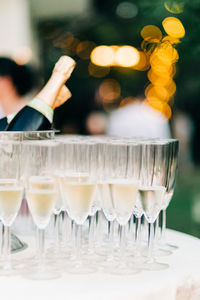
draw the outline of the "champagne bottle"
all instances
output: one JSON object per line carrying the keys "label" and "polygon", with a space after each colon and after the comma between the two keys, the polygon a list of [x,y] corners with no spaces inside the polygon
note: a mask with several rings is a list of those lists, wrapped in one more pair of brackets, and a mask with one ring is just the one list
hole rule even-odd
{"label": "champagne bottle", "polygon": [[[38,99],[48,107],[54,109],[62,104],[71,97],[71,93],[64,85],[69,78],[75,66],[75,61],[71,58],[67,56],[62,56],[58,61],[55,66],[53,70],[52,74],[50,78],[46,84],[38,94],[37,93],[36,99]],[[52,125],[48,118],[45,115],[35,108],[27,105],[16,115],[8,125],[6,129],[8,131],[25,131],[44,130],[48,130],[52,128]]]}

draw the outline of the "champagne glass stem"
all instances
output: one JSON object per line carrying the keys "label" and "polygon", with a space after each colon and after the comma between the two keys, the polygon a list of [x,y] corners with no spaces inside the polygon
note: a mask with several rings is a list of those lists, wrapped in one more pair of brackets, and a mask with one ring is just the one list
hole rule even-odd
{"label": "champagne glass stem", "polygon": [[73,241],[73,231],[72,222],[73,222],[67,213],[68,212],[64,212],[63,229],[63,242],[64,246],[68,247],[70,246],[74,246]]}
{"label": "champagne glass stem", "polygon": [[155,222],[154,233],[154,239],[155,243],[157,243],[159,238],[159,216],[158,216]]}
{"label": "champagne glass stem", "polygon": [[95,223],[96,219],[96,215],[92,216],[90,216],[89,231],[89,236],[88,247],[89,252],[94,252],[94,247],[95,233],[95,229],[96,223],[95,225],[96,221]]}
{"label": "champagne glass stem", "polygon": [[154,261],[153,256],[154,236],[154,228],[153,223],[149,223],[148,226],[148,258],[149,262],[153,262]]}
{"label": "champagne glass stem", "polygon": [[161,233],[161,239],[162,243],[165,243],[166,229],[166,210],[164,209],[160,212],[162,212],[162,218]]}
{"label": "champagne glass stem", "polygon": [[58,252],[59,244],[59,216],[58,214],[54,214],[54,224],[55,240],[55,251]]}
{"label": "champagne glass stem", "polygon": [[124,261],[125,253],[126,245],[125,241],[126,243],[125,238],[125,226],[121,225],[120,226],[120,258],[123,262]]}
{"label": "champagne glass stem", "polygon": [[39,266],[42,270],[44,267],[44,258],[45,250],[44,252],[45,248],[45,230],[43,229],[37,228],[38,234],[37,232],[38,242],[38,252],[39,262]]}
{"label": "champagne glass stem", "polygon": [[143,234],[142,238],[146,241],[148,240],[148,223],[145,217],[143,219]]}
{"label": "champagne glass stem", "polygon": [[82,225],[76,224],[76,230],[75,245],[76,243],[75,249],[76,257],[77,261],[80,261],[81,257],[81,249],[82,245],[82,241],[81,237],[82,238],[81,234],[82,230]]}
{"label": "champagne glass stem", "polygon": [[129,234],[130,234],[129,237],[130,235],[130,239],[132,242],[132,238],[134,234],[134,215],[132,215],[130,219]]}
{"label": "champagne glass stem", "polygon": [[108,255],[107,259],[112,259],[114,255],[114,221],[108,221],[108,243],[109,247],[108,251]]}
{"label": "champagne glass stem", "polygon": [[141,217],[136,217],[136,225],[135,236],[135,240],[136,250],[138,253],[139,248],[140,250],[141,242]]}
{"label": "champagne glass stem", "polygon": [[3,258],[5,262],[6,265],[5,266],[6,269],[9,268],[7,269],[11,268],[11,237],[10,226],[7,226],[3,224],[2,227],[2,252]]}

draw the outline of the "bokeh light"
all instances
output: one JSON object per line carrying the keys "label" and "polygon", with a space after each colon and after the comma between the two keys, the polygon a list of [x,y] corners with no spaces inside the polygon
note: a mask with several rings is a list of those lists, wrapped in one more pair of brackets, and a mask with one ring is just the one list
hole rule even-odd
{"label": "bokeh light", "polygon": [[156,110],[157,110],[162,114],[168,119],[170,119],[172,114],[171,108],[169,104],[160,100],[159,99],[159,98],[154,97],[156,98],[150,97],[152,98],[147,98],[144,102],[144,103],[149,105]]}
{"label": "bokeh light", "polygon": [[152,42],[159,42],[162,38],[162,33],[160,29],[156,26],[152,25],[147,25],[146,27],[145,25],[141,31],[141,35],[145,41]]}
{"label": "bokeh light", "polygon": [[156,48],[157,47],[157,43],[152,43],[148,41],[143,40],[141,44],[141,48],[144,53],[149,56],[151,55]]}
{"label": "bokeh light", "polygon": [[90,62],[88,67],[88,71],[90,75],[97,78],[101,78],[106,76],[108,75],[110,71],[110,67],[102,67],[95,65],[94,64]]}
{"label": "bokeh light", "polygon": [[172,80],[169,72],[158,73],[158,74],[151,69],[150,69],[147,74],[149,80],[152,84],[157,85],[162,85],[164,86],[169,84],[171,80]]}
{"label": "bokeh light", "polygon": [[122,107],[133,103],[137,101],[138,101],[138,99],[134,97],[130,96],[128,97],[126,97],[121,100],[119,107]]}
{"label": "bokeh light", "polygon": [[163,20],[162,24],[165,31],[168,35],[176,38],[180,38],[184,37],[185,33],[185,31],[184,27],[182,23],[178,18],[172,17],[168,17]]}
{"label": "bokeh light", "polygon": [[147,56],[144,52],[140,51],[139,52],[139,59],[138,63],[134,66],[132,67],[137,70],[143,71],[147,70],[150,66],[149,61],[149,56]]}
{"label": "bokeh light", "polygon": [[76,53],[80,58],[85,59],[89,59],[90,57],[90,55],[92,51],[95,47],[95,43],[90,41],[83,41],[79,43],[76,48]]}
{"label": "bokeh light", "polygon": [[179,14],[183,12],[184,8],[184,2],[179,0],[166,0],[164,3],[164,5],[165,9],[171,13],[175,14]]}
{"label": "bokeh light", "polygon": [[168,102],[169,98],[170,100],[170,95],[168,91],[165,87],[161,86],[154,86],[152,85],[149,89],[148,87],[148,91],[145,93],[147,98],[150,99],[148,98],[153,98],[155,97],[160,99],[161,101]]}
{"label": "bokeh light", "polygon": [[12,55],[12,59],[19,65],[23,65],[28,63],[31,60],[32,56],[32,50],[28,47],[22,46],[24,47],[19,47],[15,49]]}
{"label": "bokeh light", "polygon": [[113,79],[106,79],[100,84],[98,92],[100,97],[102,101],[102,102],[107,104],[112,103],[120,97],[121,91],[120,85],[117,80]]}
{"label": "bokeh light", "polygon": [[164,42],[169,42],[171,45],[178,44],[181,42],[180,39],[167,35],[168,36],[166,36],[161,40]]}
{"label": "bokeh light", "polygon": [[93,64],[95,64],[101,66],[110,66],[114,64],[115,53],[113,49],[111,47],[102,45],[95,48],[93,50],[90,57]]}
{"label": "bokeh light", "polygon": [[63,40],[62,41],[60,44],[60,48],[61,46],[62,50],[66,50],[71,52],[71,54],[75,54],[76,52],[77,45],[78,45],[80,41],[76,37],[72,36],[69,37]]}
{"label": "bokeh light", "polygon": [[140,59],[140,57],[139,53],[137,49],[131,46],[121,46],[117,51],[115,57],[115,61],[119,66],[126,67],[131,67],[137,65]]}
{"label": "bokeh light", "polygon": [[138,10],[137,6],[133,3],[126,1],[122,2],[117,5],[116,11],[116,14],[120,17],[125,19],[129,19],[133,18],[138,14]]}

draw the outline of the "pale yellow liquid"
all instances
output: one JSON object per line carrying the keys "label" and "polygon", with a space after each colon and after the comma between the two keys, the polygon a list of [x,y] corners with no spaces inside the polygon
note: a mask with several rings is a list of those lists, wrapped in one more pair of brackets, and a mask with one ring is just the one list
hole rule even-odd
{"label": "pale yellow liquid", "polygon": [[74,173],[69,174],[71,175],[66,175],[59,178],[61,193],[63,205],[65,210],[69,211],[68,197],[68,193],[69,192],[65,191],[65,187],[67,184],[74,183],[74,184],[77,183],[77,184],[87,182],[89,178],[88,173],[78,173],[80,174]]}
{"label": "pale yellow liquid", "polygon": [[76,183],[68,183],[66,182],[62,184],[62,189],[64,198],[67,199],[67,204],[71,217],[78,223],[83,223],[87,217],[89,213],[92,204],[92,200],[94,193],[95,189],[95,185],[93,184],[89,184],[81,183],[79,184],[75,182]]}
{"label": "pale yellow liquid", "polygon": [[56,202],[56,194],[55,190],[46,189],[29,189],[26,194],[29,208],[34,220],[34,221],[39,228],[45,228],[48,224]]}
{"label": "pale yellow liquid", "polygon": [[[54,208],[54,212],[55,214],[59,214],[63,207],[62,194],[61,196],[60,185],[60,178],[59,176],[52,173],[45,172],[44,171],[43,176],[37,176],[31,177],[32,179],[30,184],[29,184],[31,188],[46,189],[52,189],[56,188],[57,195],[56,198],[56,203]],[[42,182],[38,183],[36,183],[37,180],[38,182],[41,177]]]}
{"label": "pale yellow liquid", "polygon": [[125,184],[117,183],[113,183],[115,184],[111,184],[112,194],[115,210],[121,212],[119,211],[128,212],[132,212],[137,199],[138,189],[138,185],[135,183],[129,183]]}
{"label": "pale yellow liquid", "polygon": [[32,189],[54,189],[55,184],[53,178],[44,176],[32,176],[31,178],[30,176],[29,183],[29,187]]}
{"label": "pale yellow liquid", "polygon": [[10,185],[2,186],[0,184],[0,212],[1,218],[4,224],[5,225],[10,226],[13,222],[20,208],[21,203],[23,196],[23,187],[19,186],[14,186]]}
{"label": "pale yellow liquid", "polygon": [[128,221],[132,214],[137,200],[138,192],[138,184],[134,182],[119,180],[118,182],[117,180],[110,184],[111,192],[112,197],[114,205],[114,209],[116,214],[117,221],[122,225],[125,225]]}

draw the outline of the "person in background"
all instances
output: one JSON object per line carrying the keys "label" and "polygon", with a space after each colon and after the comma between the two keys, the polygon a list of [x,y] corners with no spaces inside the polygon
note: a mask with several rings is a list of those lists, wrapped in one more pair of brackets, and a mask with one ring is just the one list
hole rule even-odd
{"label": "person in background", "polygon": [[107,129],[107,134],[112,136],[129,137],[159,138],[170,138],[171,136],[169,125],[167,120],[163,114],[153,108],[145,102],[140,100],[141,99],[136,99],[135,101],[124,106],[111,113],[108,120]]}
{"label": "person in background", "polygon": [[[20,73],[20,71],[10,72],[10,75],[6,74],[5,68],[0,74],[1,83],[0,88],[2,102],[7,104],[1,107],[10,107],[10,111],[8,108],[6,113],[12,113],[0,120],[0,130],[16,131],[35,130],[44,130],[51,129],[53,118],[53,113],[54,109],[62,104],[71,97],[71,93],[64,84],[70,76],[75,66],[75,61],[67,56],[62,56],[55,65],[50,79],[34,99],[27,104],[20,101],[20,96],[27,90],[23,86],[29,86],[26,82],[26,77],[22,82],[22,76],[16,77],[16,73]],[[8,99],[9,105],[5,100]]]}
{"label": "person in background", "polygon": [[16,113],[20,110],[27,104],[28,100],[24,97],[35,88],[37,83],[36,75],[29,66],[22,66],[17,64],[12,60],[8,58],[4,57],[0,57],[0,118],[1,118],[10,114]]}

